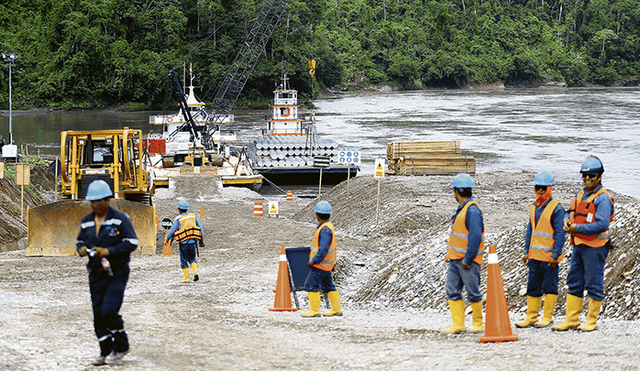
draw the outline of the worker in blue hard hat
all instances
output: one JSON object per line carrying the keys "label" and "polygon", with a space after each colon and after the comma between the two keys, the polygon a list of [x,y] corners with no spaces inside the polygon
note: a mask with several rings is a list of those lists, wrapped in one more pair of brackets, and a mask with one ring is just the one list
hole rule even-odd
{"label": "worker in blue hard hat", "polygon": [[127,334],[124,329],[124,324],[119,312],[123,302],[125,288],[128,281],[130,271],[129,264],[131,252],[138,248],[138,240],[129,216],[122,212],[109,206],[109,202],[113,194],[109,185],[103,180],[95,180],[89,185],[85,199],[91,202],[92,212],[83,217],[76,243],[77,251],[80,256],[90,256],[87,266],[94,318],[94,329],[100,345],[100,354],[91,364],[96,365],[112,364],[119,363],[129,350],[129,343]]}
{"label": "worker in blue hard hat", "polygon": [[300,313],[304,317],[317,317],[321,316],[320,307],[321,300],[319,291],[322,289],[328,296],[331,306],[331,310],[321,314],[325,316],[342,316],[343,314],[341,307],[341,298],[333,282],[331,272],[336,263],[337,251],[337,243],[334,224],[328,220],[332,212],[332,208],[329,202],[322,200],[317,203],[314,210],[316,215],[316,219],[319,224],[315,232],[311,243],[310,256],[307,266],[311,269],[304,283],[304,287],[308,294],[310,308],[308,312]]}
{"label": "worker in blue hard hat", "polygon": [[[552,198],[552,190],[555,183],[552,175],[545,170],[535,175],[533,180],[534,192],[536,197],[535,202],[530,205],[529,220],[525,237],[523,263],[528,266],[527,303],[527,314],[524,320],[515,324],[520,328],[532,326],[539,327],[548,327],[553,321],[553,315],[558,295],[558,264],[563,258],[562,251],[565,240],[565,232],[563,228],[563,223],[565,212],[560,202]],[[543,295],[544,299],[543,317],[538,321],[539,312],[542,305]]]}
{"label": "worker in blue hard hat", "polygon": [[452,319],[452,325],[448,328],[442,330],[442,332],[453,334],[465,331],[465,306],[462,297],[462,289],[465,288],[472,311],[472,326],[469,332],[482,332],[483,328],[482,303],[482,294],[480,290],[480,273],[485,249],[484,236],[485,232],[482,213],[477,202],[473,200],[472,191],[475,185],[470,175],[466,173],[459,173],[453,179],[451,186],[455,198],[459,205],[451,220],[451,230],[445,259],[448,265],[445,287]]}
{"label": "worker in blue hard hat", "polygon": [[183,277],[180,283],[186,283],[191,282],[190,277],[190,266],[193,271],[193,281],[199,281],[197,260],[196,259],[198,245],[204,248],[203,235],[203,229],[197,216],[193,213],[188,213],[189,205],[186,200],[182,199],[177,204],[179,214],[174,221],[172,226],[166,235],[165,242],[169,242],[172,238],[179,244],[180,254],[180,260]]}
{"label": "worker in blue hard hat", "polygon": [[[613,199],[602,186],[601,181],[604,167],[600,159],[594,156],[588,156],[583,163],[580,170],[583,180],[584,188],[577,193],[571,204],[570,211],[565,217],[563,225],[566,232],[570,234],[570,242],[573,248],[567,280],[568,291],[567,295],[565,320],[561,324],[553,326],[551,330],[562,331],[577,327],[580,331],[594,331],[597,327],[597,319],[600,312],[604,295],[604,268],[611,244],[609,242],[608,229],[614,215],[614,206]],[[585,323],[580,324],[579,318],[583,307],[583,297],[585,289],[589,296],[588,310]]]}

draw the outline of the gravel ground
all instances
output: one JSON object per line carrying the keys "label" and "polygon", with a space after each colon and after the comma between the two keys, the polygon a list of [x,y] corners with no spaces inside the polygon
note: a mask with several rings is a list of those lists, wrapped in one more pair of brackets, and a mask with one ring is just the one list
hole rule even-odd
{"label": "gravel ground", "polygon": [[[121,365],[102,368],[129,370],[213,370],[244,369],[267,370],[292,369],[405,370],[450,369],[496,370],[585,369],[638,370],[640,362],[640,322],[604,315],[598,331],[555,333],[548,329],[512,329],[519,337],[518,342],[479,344],[477,334],[443,335],[439,330],[450,325],[450,317],[440,293],[436,291],[445,273],[441,257],[444,222],[457,207],[448,187],[451,177],[384,178],[377,227],[375,215],[377,181],[370,177],[357,177],[351,181],[348,194],[344,183],[322,196],[334,205],[334,221],[338,230],[340,263],[334,275],[343,297],[344,317],[303,319],[298,312],[272,312],[280,246],[307,246],[315,227],[312,211],[315,200],[295,198],[290,203],[279,197],[280,217],[253,218],[253,200],[265,198],[249,190],[221,189],[215,179],[207,182],[194,178],[181,179],[173,189],[159,191],[154,200],[160,218],[176,216],[176,197],[186,197],[195,213],[203,206],[206,247],[200,250],[199,264],[201,281],[182,285],[177,247],[171,257],[160,256],[161,244],[155,255],[132,255],[131,273],[122,312],[132,349]],[[0,254],[0,370],[86,370],[99,349],[92,328],[92,313],[83,257],[25,257],[23,249]],[[522,227],[532,195],[530,173],[477,174],[477,199],[484,211],[488,240],[502,246],[500,261],[508,272],[504,274],[512,324],[522,319],[517,289],[526,270],[510,261],[521,254]],[[637,300],[637,285],[624,286],[638,280],[637,271],[625,269],[626,278],[616,285],[611,277],[608,289]],[[565,205],[578,184],[558,185],[556,195]],[[423,278],[409,280],[421,273],[410,272],[417,265],[425,266]],[[637,239],[637,229],[619,236],[632,242]],[[307,310],[306,295],[297,292],[303,310]],[[636,201],[622,198],[615,202],[628,206]],[[384,271],[398,267],[394,280]],[[562,320],[562,311],[556,312],[556,320]],[[419,256],[430,256],[426,262]]]}

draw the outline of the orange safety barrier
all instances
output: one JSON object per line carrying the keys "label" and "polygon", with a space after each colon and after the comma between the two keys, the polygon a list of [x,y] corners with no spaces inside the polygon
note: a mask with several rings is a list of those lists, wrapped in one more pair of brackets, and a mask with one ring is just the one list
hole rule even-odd
{"label": "orange safety barrier", "polygon": [[480,343],[514,341],[518,341],[518,335],[512,333],[506,298],[504,291],[503,282],[499,265],[496,245],[491,243],[488,247],[487,272],[487,295],[485,309],[486,307],[486,321],[484,334],[479,339]]}
{"label": "orange safety barrier", "polygon": [[287,192],[287,196],[286,200],[289,201],[293,201],[293,195],[291,190],[288,190]]}
{"label": "orange safety barrier", "polygon": [[205,215],[203,205],[201,205],[199,216],[201,218],[205,217]]}
{"label": "orange safety barrier", "polygon": [[165,234],[165,236],[163,240],[163,247],[162,256],[171,256],[173,255],[172,250],[172,245],[171,247],[172,241],[173,240],[166,241],[166,237],[168,236],[169,231],[167,230]]}
{"label": "orange safety barrier", "polygon": [[277,281],[276,290],[273,308],[269,308],[269,311],[297,311],[298,309],[292,307],[290,280],[286,254],[285,245],[281,246]]}
{"label": "orange safety barrier", "polygon": [[256,200],[254,203],[253,216],[256,217],[263,217],[263,208],[262,201],[260,200]]}

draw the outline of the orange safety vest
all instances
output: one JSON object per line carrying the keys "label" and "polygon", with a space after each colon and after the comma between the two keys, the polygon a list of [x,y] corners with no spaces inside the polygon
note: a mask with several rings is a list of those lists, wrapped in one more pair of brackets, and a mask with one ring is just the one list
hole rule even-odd
{"label": "orange safety vest", "polygon": [[[451,229],[446,258],[450,260],[459,260],[465,258],[468,244],[468,238],[469,232],[466,226],[466,215],[468,208],[472,205],[476,205],[479,209],[479,205],[474,201],[468,201],[456,217],[452,217],[451,222]],[[472,260],[478,264],[482,266],[483,260],[483,256],[485,248],[484,238],[485,232],[484,224],[480,242],[479,249],[477,256]]]}
{"label": "orange safety vest", "polygon": [[336,264],[337,250],[337,240],[335,234],[335,227],[330,221],[326,221],[319,226],[316,230],[313,237],[311,244],[310,255],[310,260],[316,255],[319,249],[319,238],[320,232],[325,226],[329,228],[332,234],[332,239],[327,253],[321,262],[312,266],[316,268],[326,271],[331,271]]}
{"label": "orange safety vest", "polygon": [[[536,206],[534,202],[530,207],[531,239],[527,258],[545,262],[549,262],[552,256],[552,252],[555,244],[555,231],[552,226],[551,221],[552,214],[560,202],[552,199],[547,205],[541,215],[536,225],[535,220],[535,216]],[[561,253],[557,260],[560,263],[564,257]]]}
{"label": "orange safety vest", "polygon": [[189,239],[197,239],[202,241],[202,234],[201,229],[197,226],[195,214],[191,213],[185,215],[180,215],[175,219],[180,222],[181,228],[174,234],[174,238],[177,243],[183,242]]}
{"label": "orange safety vest", "polygon": [[[575,202],[572,202],[572,205],[576,205],[574,210],[570,210],[573,214],[573,219],[572,223],[580,225],[585,224],[589,224],[595,222],[595,217],[596,207],[593,202],[595,198],[604,193],[609,195],[604,188],[600,188],[598,191],[589,196],[586,200],[582,200],[585,193],[583,188],[578,194]],[[600,247],[605,246],[608,240],[608,230],[603,232],[592,235],[587,235],[576,233],[571,238],[571,243],[573,246],[582,244],[591,247]],[[612,221],[614,216],[613,209],[609,220]],[[611,198],[613,208],[614,203],[613,198]]]}

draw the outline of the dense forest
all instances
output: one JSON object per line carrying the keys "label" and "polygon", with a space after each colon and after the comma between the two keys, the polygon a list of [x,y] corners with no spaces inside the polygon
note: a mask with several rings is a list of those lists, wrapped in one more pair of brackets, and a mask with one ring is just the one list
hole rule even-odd
{"label": "dense forest", "polygon": [[[287,72],[293,86],[308,96],[315,96],[321,87],[357,89],[384,83],[400,89],[451,88],[488,83],[524,86],[550,81],[561,82],[569,86],[619,83],[638,84],[640,72],[640,0],[290,0],[286,12],[267,45],[241,96],[242,101],[257,101],[268,97],[282,74]],[[183,65],[192,63],[201,97],[213,96],[235,57],[261,6],[262,1],[250,0],[13,0],[0,3],[0,52],[17,54],[12,68],[13,108],[49,107],[58,109],[118,106],[133,109],[166,108],[169,88],[168,71],[175,68],[182,77]],[[8,109],[8,64],[1,66],[0,108]],[[317,60],[315,75],[310,76],[308,61]]]}

